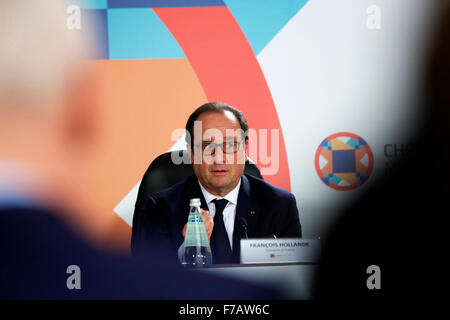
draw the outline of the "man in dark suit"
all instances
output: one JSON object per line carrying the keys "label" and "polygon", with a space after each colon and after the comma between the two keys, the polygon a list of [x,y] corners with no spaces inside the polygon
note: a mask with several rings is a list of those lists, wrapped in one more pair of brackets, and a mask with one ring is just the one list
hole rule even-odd
{"label": "man in dark suit", "polygon": [[295,197],[287,191],[273,186],[263,180],[243,174],[248,146],[248,127],[246,119],[240,111],[224,103],[212,102],[201,106],[191,114],[186,125],[186,137],[187,147],[191,157],[195,174],[169,188],[152,195],[147,200],[144,215],[135,215],[133,222],[132,245],[133,252],[148,253],[155,249],[163,249],[176,254],[183,244],[189,211],[189,199],[200,198],[203,219],[210,242],[214,263],[240,263],[240,240],[243,236],[240,230],[239,221],[246,221],[248,237],[253,238],[278,237],[301,237],[301,229]]}

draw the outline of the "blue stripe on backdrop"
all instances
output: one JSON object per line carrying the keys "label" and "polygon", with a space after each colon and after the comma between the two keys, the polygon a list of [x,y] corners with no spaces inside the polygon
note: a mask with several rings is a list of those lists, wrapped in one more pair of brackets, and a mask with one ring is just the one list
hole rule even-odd
{"label": "blue stripe on backdrop", "polygon": [[69,3],[74,5],[78,5],[80,8],[85,9],[107,9],[107,0],[70,0]]}
{"label": "blue stripe on backdrop", "polygon": [[256,0],[224,0],[226,4],[239,24],[241,28],[253,49],[255,55],[258,55],[263,49],[278,33],[288,22],[288,21],[298,13],[308,1],[308,0]]}
{"label": "blue stripe on backdrop", "polygon": [[147,59],[170,58],[185,58],[184,53],[173,36],[164,24],[151,8],[134,8],[132,9],[108,9],[108,16],[109,42],[109,55],[110,59]]}
{"label": "blue stripe on backdrop", "polygon": [[161,7],[183,7],[206,6],[225,6],[224,1],[220,0],[108,0],[108,8],[138,8]]}

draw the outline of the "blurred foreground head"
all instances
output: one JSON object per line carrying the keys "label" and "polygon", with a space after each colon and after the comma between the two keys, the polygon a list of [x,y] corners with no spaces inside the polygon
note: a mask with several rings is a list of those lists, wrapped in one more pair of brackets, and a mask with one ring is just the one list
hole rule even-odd
{"label": "blurred foreground head", "polygon": [[[440,297],[443,270],[441,261],[448,251],[444,238],[448,231],[447,225],[443,223],[443,213],[447,211],[450,188],[447,182],[449,178],[450,150],[448,142],[450,138],[450,41],[450,2],[446,1],[440,6],[432,36],[431,46],[423,68],[423,88],[425,97],[423,122],[414,140],[414,147],[410,153],[402,158],[385,178],[375,184],[362,196],[341,214],[323,247],[323,254],[316,286],[315,298],[330,301],[358,301],[358,307],[365,301],[371,308],[371,312],[384,311],[385,304],[403,311],[410,310],[416,312],[429,301],[437,301]],[[376,282],[371,275],[376,273],[369,268],[375,266],[381,274],[378,289],[371,286]]]}
{"label": "blurred foreground head", "polygon": [[[425,120],[429,130],[433,130],[436,137],[440,138],[443,146],[447,145],[450,137],[450,44],[450,4],[447,0],[442,6],[431,48],[431,52],[429,56],[425,67],[424,88],[426,92],[428,118]],[[447,159],[450,159],[450,148],[443,148],[445,152]]]}
{"label": "blurred foreground head", "polygon": [[93,81],[83,66],[83,60],[90,50],[86,38],[82,39],[79,32],[66,28],[68,16],[64,1],[56,0],[2,0],[0,6],[0,195],[18,195],[34,202],[58,209],[62,212],[75,212],[83,207],[83,185],[88,184],[90,151],[95,131],[93,118],[95,109],[94,88]]}

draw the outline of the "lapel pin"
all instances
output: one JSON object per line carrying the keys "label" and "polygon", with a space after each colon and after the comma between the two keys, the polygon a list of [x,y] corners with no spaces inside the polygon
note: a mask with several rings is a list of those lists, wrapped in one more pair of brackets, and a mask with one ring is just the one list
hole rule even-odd
{"label": "lapel pin", "polygon": [[256,212],[252,210],[250,213],[252,215],[256,214],[254,213]]}

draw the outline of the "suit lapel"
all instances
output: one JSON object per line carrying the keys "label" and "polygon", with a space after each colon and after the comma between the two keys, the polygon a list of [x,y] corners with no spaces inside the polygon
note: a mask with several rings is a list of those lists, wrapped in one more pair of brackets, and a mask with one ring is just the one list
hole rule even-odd
{"label": "suit lapel", "polygon": [[[192,176],[188,178],[188,180],[186,184],[186,196],[184,197],[189,207],[189,203],[190,199],[195,198],[199,198],[201,202],[201,208],[204,210],[209,210],[206,201],[200,188],[199,183],[195,175],[192,175]],[[187,221],[187,216],[186,219]]]}
{"label": "suit lapel", "polygon": [[236,213],[233,236],[233,263],[240,263],[240,241],[242,237],[245,238],[245,234],[241,236],[241,231],[239,227],[238,222],[241,217],[245,218],[248,224],[247,232],[250,239],[257,225],[259,207],[257,206],[257,202],[252,199],[251,194],[250,184],[248,180],[245,175],[242,175],[241,181],[241,185],[238,196]]}

